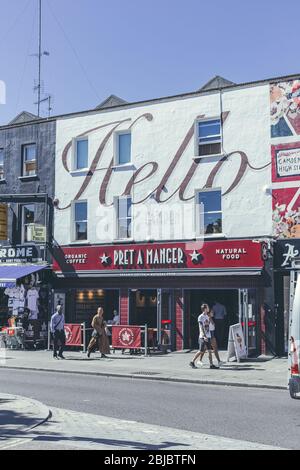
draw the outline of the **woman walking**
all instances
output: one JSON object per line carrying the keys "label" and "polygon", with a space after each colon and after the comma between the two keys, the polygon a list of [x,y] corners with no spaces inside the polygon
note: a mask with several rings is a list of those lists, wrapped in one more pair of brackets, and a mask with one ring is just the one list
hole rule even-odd
{"label": "woman walking", "polygon": [[106,323],[103,318],[104,311],[102,307],[97,308],[97,313],[94,317],[91,325],[94,330],[92,334],[91,340],[88,346],[88,359],[94,350],[98,342],[98,347],[101,354],[101,358],[108,357],[105,355],[110,353],[109,341],[106,332]]}

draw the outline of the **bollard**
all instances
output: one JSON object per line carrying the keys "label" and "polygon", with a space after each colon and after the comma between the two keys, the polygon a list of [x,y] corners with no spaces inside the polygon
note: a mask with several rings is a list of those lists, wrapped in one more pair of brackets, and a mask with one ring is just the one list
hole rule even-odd
{"label": "bollard", "polygon": [[50,351],[51,343],[51,334],[50,327],[50,323],[48,323],[48,346],[47,351]]}
{"label": "bollard", "polygon": [[83,339],[83,353],[86,353],[86,328],[85,321],[82,325]]}
{"label": "bollard", "polygon": [[145,325],[145,357],[149,356],[148,355],[148,327],[146,323]]}

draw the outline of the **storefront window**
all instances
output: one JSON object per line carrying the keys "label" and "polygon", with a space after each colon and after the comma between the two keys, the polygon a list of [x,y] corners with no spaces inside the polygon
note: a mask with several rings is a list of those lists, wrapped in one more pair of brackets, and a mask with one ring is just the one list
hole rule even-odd
{"label": "storefront window", "polygon": [[88,328],[93,317],[97,312],[97,307],[103,307],[104,311],[104,319],[108,321],[113,319],[113,311],[116,310],[119,312],[119,290],[106,290],[99,288],[92,288],[90,289],[86,288],[84,289],[76,289],[75,296],[75,319],[76,323],[80,323],[87,322],[87,326]]}
{"label": "storefront window", "polygon": [[130,297],[130,325],[143,325],[147,324],[149,328],[157,328],[157,290],[131,290]]}

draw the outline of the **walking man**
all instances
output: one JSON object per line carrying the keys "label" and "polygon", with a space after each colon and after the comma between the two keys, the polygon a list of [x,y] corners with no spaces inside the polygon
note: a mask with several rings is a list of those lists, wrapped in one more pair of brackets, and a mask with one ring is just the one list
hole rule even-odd
{"label": "walking man", "polygon": [[61,305],[56,306],[56,312],[52,315],[50,325],[50,330],[53,336],[53,357],[58,358],[65,359],[63,355],[66,340],[64,328],[65,324],[65,320]]}
{"label": "walking man", "polygon": [[199,330],[199,351],[198,351],[189,365],[195,369],[196,367],[195,363],[199,357],[200,360],[200,365],[203,366],[202,359],[207,349],[209,356],[210,369],[217,369],[217,367],[213,364],[212,355],[211,337],[210,324],[210,319],[208,315],[209,311],[209,307],[206,303],[201,306],[201,313],[198,318]]}

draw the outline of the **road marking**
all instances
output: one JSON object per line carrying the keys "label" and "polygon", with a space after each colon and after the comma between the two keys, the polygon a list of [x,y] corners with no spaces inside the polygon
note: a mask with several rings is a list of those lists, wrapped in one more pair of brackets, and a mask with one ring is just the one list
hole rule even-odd
{"label": "road marking", "polygon": [[0,450],[6,450],[10,448],[18,446],[32,441],[32,438],[23,439],[19,438],[19,439],[10,440],[8,444],[0,445]]}

